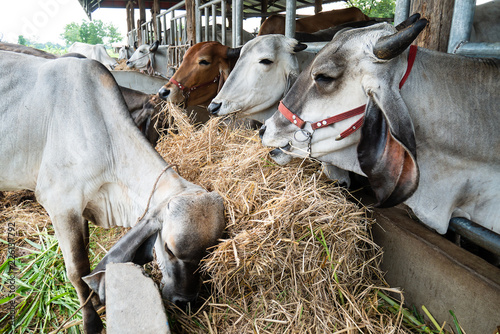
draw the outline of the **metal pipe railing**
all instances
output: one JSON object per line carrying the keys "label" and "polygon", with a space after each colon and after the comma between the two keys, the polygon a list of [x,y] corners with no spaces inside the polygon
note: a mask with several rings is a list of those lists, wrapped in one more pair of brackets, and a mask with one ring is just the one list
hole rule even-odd
{"label": "metal pipe railing", "polygon": [[471,241],[477,245],[485,249],[498,256],[500,256],[500,235],[493,232],[467,219],[463,218],[455,217],[450,220],[450,224],[449,226],[450,230],[462,236]]}
{"label": "metal pipe railing", "polygon": [[296,22],[296,1],[294,0],[287,0],[286,3],[286,8],[285,29],[285,36],[293,38],[295,34]]}

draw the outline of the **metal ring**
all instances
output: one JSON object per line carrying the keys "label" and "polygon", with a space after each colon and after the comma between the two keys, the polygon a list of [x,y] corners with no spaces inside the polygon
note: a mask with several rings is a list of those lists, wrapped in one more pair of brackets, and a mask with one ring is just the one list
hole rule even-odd
{"label": "metal ring", "polygon": [[[312,136],[312,135],[309,131],[302,129],[298,130],[294,133],[294,139],[298,142],[305,142],[309,140]],[[306,137],[304,138],[306,139],[302,140],[297,139],[297,136],[296,136],[299,132],[303,134]]]}

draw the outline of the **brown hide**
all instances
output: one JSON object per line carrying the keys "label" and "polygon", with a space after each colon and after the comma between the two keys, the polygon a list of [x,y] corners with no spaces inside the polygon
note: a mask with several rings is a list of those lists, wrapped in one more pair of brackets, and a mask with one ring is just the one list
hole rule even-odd
{"label": "brown hide", "polygon": [[234,66],[236,59],[231,59],[228,55],[229,47],[214,41],[196,43],[195,45],[188,49],[179,68],[175,73],[172,79],[183,85],[184,89],[170,81],[162,87],[171,102],[178,104],[185,103],[185,107],[200,105],[207,106],[216,95],[225,80]]}
{"label": "brown hide", "polygon": [[[359,21],[368,21],[369,17],[364,14],[361,10],[355,7],[351,7],[345,9],[333,10],[319,13],[308,17],[300,18],[296,20],[296,32],[303,32],[310,33],[325,29],[348,22]],[[258,35],[275,34],[285,34],[285,17],[280,15],[272,15],[264,21],[260,28]]]}

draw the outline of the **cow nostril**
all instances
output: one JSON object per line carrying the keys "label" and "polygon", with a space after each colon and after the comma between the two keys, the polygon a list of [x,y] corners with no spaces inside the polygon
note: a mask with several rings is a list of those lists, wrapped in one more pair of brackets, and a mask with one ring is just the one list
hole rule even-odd
{"label": "cow nostril", "polygon": [[262,139],[264,134],[266,130],[266,126],[264,125],[262,125],[259,131],[259,135],[260,139]]}
{"label": "cow nostril", "polygon": [[212,114],[216,116],[221,107],[222,103],[211,102],[209,106],[208,107],[208,111]]}
{"label": "cow nostril", "polygon": [[158,95],[161,99],[166,100],[168,97],[170,93],[170,90],[169,90],[164,87],[163,87],[159,90]]}
{"label": "cow nostril", "polygon": [[186,310],[188,307],[189,302],[187,301],[181,300],[177,300],[173,303],[182,310]]}

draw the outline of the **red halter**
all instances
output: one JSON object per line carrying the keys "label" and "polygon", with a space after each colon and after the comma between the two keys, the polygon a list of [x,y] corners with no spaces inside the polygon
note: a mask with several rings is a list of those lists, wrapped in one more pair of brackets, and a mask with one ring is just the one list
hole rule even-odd
{"label": "red halter", "polygon": [[198,85],[194,86],[189,88],[184,86],[179,82],[172,78],[171,77],[169,81],[171,82],[175,85],[181,90],[186,92],[187,97],[189,97],[190,92],[191,92],[199,88],[210,85],[210,84],[217,83],[220,79],[220,72],[214,79],[208,82]]}
{"label": "red halter", "polygon": [[[342,113],[311,124],[313,131],[339,122],[364,113],[365,112],[366,104],[343,113]],[[291,111],[280,101],[278,109],[284,117],[301,129],[304,127],[307,122],[302,119]],[[413,66],[418,48],[414,45],[411,45],[409,53],[407,69],[399,84],[399,89],[401,89],[408,77]],[[362,126],[365,117],[363,116],[337,137],[336,140],[341,140],[352,134]],[[313,135],[310,133],[309,138]]]}

